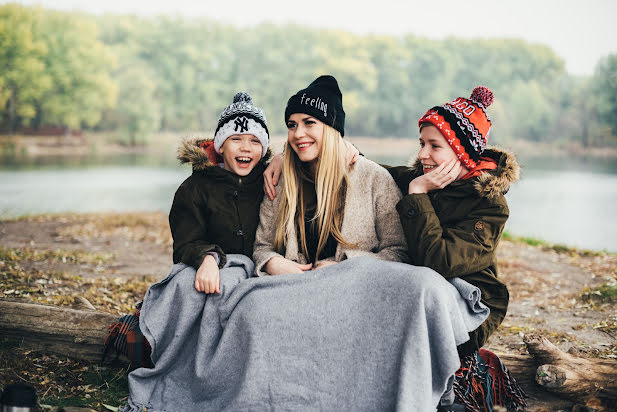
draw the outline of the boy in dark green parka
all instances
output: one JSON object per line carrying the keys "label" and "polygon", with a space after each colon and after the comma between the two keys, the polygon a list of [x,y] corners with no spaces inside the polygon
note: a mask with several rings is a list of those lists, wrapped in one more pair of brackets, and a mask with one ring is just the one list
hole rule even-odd
{"label": "boy in dark green parka", "polygon": [[197,269],[195,280],[195,288],[206,293],[219,293],[219,268],[224,267],[226,253],[252,255],[256,230],[259,222],[259,209],[263,196],[263,175],[270,152],[268,148],[269,136],[264,112],[253,104],[251,96],[246,93],[236,93],[233,102],[220,114],[214,140],[185,140],[179,150],[178,159],[183,163],[192,163],[193,173],[180,186],[176,192],[169,216],[169,221],[173,239],[173,263],[184,263]]}
{"label": "boy in dark green parka", "polygon": [[470,340],[458,348],[461,359],[483,346],[505,317],[509,298],[507,287],[498,279],[495,252],[510,212],[504,195],[519,176],[519,168],[514,155],[502,150],[485,148],[491,122],[485,110],[492,103],[493,93],[485,87],[476,87],[469,99],[459,98],[443,105],[433,107],[419,120],[421,149],[412,167],[397,167],[389,169],[402,192],[406,194],[396,207],[406,236],[411,264],[432,268],[446,278],[459,277],[478,287],[481,292],[481,299],[490,309],[490,316],[481,326],[470,334]]}

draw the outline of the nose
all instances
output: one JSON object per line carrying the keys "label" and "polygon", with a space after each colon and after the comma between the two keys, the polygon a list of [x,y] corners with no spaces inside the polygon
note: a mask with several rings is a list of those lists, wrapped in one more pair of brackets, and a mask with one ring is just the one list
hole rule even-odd
{"label": "nose", "polygon": [[418,158],[423,159],[427,159],[429,156],[429,151],[426,145],[423,148],[422,146],[420,150],[418,153]]}
{"label": "nose", "polygon": [[240,149],[244,151],[250,151],[250,141],[247,139],[243,139],[241,143]]}
{"label": "nose", "polygon": [[303,137],[304,135],[305,129],[303,125],[301,124],[297,124],[293,131],[293,137],[297,139]]}

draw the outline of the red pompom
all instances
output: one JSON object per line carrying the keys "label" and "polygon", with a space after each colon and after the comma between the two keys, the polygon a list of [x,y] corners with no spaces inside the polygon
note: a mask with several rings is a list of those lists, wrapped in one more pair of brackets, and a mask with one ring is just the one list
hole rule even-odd
{"label": "red pompom", "polygon": [[493,100],[493,92],[488,88],[483,86],[479,86],[473,89],[471,94],[470,99],[477,102],[481,104],[486,108],[492,104]]}

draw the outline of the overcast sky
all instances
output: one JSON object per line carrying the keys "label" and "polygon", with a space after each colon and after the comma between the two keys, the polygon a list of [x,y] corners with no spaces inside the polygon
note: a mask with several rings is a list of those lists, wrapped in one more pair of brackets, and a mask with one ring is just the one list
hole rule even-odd
{"label": "overcast sky", "polygon": [[549,45],[565,60],[567,70],[574,74],[591,74],[599,58],[617,52],[617,0],[487,0],[440,0],[431,2],[411,0],[384,0],[370,1],[365,5],[360,5],[361,1],[315,0],[302,2],[290,0],[115,0],[18,0],[17,3],[29,5],[38,4],[46,8],[84,11],[94,13],[110,12],[123,14],[201,16],[243,27],[263,22],[282,23],[292,22],[309,26],[342,29],[362,34],[377,33],[398,35],[410,33],[431,38],[440,38],[451,36],[470,38],[492,38],[497,37],[522,38],[531,42]]}

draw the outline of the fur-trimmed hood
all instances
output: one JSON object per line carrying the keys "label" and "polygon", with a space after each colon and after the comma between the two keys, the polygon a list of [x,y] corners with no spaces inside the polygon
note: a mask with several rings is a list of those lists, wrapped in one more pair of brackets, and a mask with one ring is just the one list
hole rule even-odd
{"label": "fur-trimmed hood", "polygon": [[[514,154],[504,149],[493,147],[484,151],[482,157],[489,157],[496,161],[497,169],[486,171],[479,176],[471,179],[474,189],[481,197],[492,198],[505,194],[509,189],[510,185],[517,181],[520,175],[520,167]],[[410,167],[415,174],[422,175],[422,166],[420,160],[416,159]]]}
{"label": "fur-trimmed hood", "polygon": [[[210,138],[188,138],[183,140],[177,151],[177,158],[182,164],[189,163],[192,165],[193,171],[202,171],[214,166],[218,167],[218,164],[223,162],[221,155],[216,152],[213,145],[214,141]],[[268,147],[266,154],[259,162],[266,164],[272,156],[272,153],[270,147]]]}

